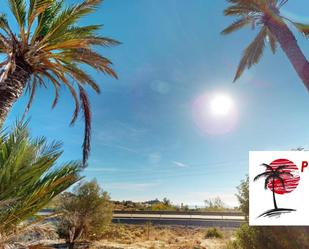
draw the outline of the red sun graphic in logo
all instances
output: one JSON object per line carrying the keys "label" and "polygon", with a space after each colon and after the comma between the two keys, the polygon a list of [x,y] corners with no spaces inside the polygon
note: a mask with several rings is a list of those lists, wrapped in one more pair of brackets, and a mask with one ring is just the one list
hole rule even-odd
{"label": "red sun graphic in logo", "polygon": [[[284,187],[282,184],[280,180],[275,178],[274,183],[274,192],[277,194],[284,194],[292,192],[298,185],[300,180],[299,171],[297,167],[292,161],[285,159],[277,159],[270,163],[270,167],[271,166],[273,170],[275,170],[280,166],[286,166],[280,171],[282,172],[286,172],[291,174],[282,174],[279,176],[283,179],[284,183]],[[272,190],[273,186],[272,185],[272,181],[269,181],[267,185],[268,189]],[[267,169],[268,172],[271,169]]]}

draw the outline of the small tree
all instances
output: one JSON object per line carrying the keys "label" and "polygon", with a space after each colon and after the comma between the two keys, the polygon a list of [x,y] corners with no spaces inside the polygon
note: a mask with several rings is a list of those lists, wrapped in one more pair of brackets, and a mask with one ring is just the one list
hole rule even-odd
{"label": "small tree", "polygon": [[241,181],[241,183],[237,188],[238,192],[236,195],[240,205],[239,206],[240,209],[245,215],[247,221],[249,214],[249,178],[247,175],[245,179]]}
{"label": "small tree", "polygon": [[222,201],[220,197],[215,197],[217,198],[210,198],[206,200],[204,200],[206,210],[211,211],[218,211],[223,210],[227,208],[225,203]]}
{"label": "small tree", "polygon": [[63,213],[59,223],[59,233],[66,241],[70,246],[73,249],[75,241],[76,241],[82,238],[87,239],[95,239],[105,230],[112,220],[112,216],[113,206],[110,200],[108,193],[103,191],[102,190],[95,180],[88,182],[84,182],[78,185],[73,191],[73,193],[64,193],[60,198],[58,210]]}
{"label": "small tree", "polygon": [[165,197],[162,202],[164,202],[162,203],[166,206],[171,206],[172,205],[170,200],[169,199]]}

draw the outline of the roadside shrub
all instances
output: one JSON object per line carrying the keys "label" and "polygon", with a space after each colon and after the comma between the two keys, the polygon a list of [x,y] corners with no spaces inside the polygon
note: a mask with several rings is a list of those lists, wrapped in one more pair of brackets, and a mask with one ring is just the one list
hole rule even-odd
{"label": "roadside shrub", "polygon": [[309,238],[308,236],[309,228],[303,227],[254,227],[247,224],[243,224],[238,230],[236,234],[236,240],[228,245],[230,249],[261,249],[259,248],[268,249],[289,249],[294,248],[301,249],[305,249],[309,248]]}
{"label": "roadside shrub", "polygon": [[223,238],[223,233],[218,229],[214,227],[215,228],[211,228],[207,229],[205,236],[206,239],[211,238],[221,238],[219,239]]}
{"label": "roadside shrub", "polygon": [[242,180],[240,184],[237,188],[238,192],[236,195],[237,198],[240,204],[239,208],[245,215],[245,219],[248,220],[249,212],[249,178],[247,175],[244,180]]}
{"label": "roadside shrub", "polygon": [[80,239],[87,239],[94,240],[100,238],[111,222],[112,218],[113,205],[112,204],[109,196],[106,192],[102,191],[100,187],[95,180],[79,184],[73,191],[73,193],[64,193],[60,198],[58,209],[63,215],[62,215],[58,225],[58,230],[60,237],[64,238],[72,249],[74,245],[74,242]]}
{"label": "roadside shrub", "polygon": [[210,198],[206,200],[204,200],[205,206],[205,211],[220,211],[227,210],[227,208],[226,204],[222,201],[220,197],[215,197],[217,198]]}

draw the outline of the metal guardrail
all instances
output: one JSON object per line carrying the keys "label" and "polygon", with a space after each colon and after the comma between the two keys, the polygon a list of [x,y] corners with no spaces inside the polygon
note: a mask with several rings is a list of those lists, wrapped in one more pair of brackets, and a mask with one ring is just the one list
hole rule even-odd
{"label": "metal guardrail", "polygon": [[[158,217],[163,218],[163,216],[172,218],[176,218],[178,216],[187,216],[183,218],[203,218],[200,216],[207,216],[220,217],[223,219],[229,217],[231,218],[229,219],[235,219],[239,218],[244,219],[245,215],[243,213],[239,212],[213,211],[202,212],[194,211],[130,211],[114,210],[113,215],[114,213],[114,217],[135,217],[148,215],[150,217],[154,217],[152,218]],[[37,214],[42,215],[49,215],[53,213],[55,211],[52,209],[43,209]]]}
{"label": "metal guardrail", "polygon": [[175,226],[198,227],[212,227],[233,228],[237,228],[245,222],[245,216],[241,213],[233,214],[225,212],[182,212],[182,215],[178,212],[142,212],[136,211],[132,212],[126,211],[125,213],[118,210],[114,213],[113,218],[113,222],[115,223],[134,224],[138,225],[150,223],[154,225],[165,226]]}
{"label": "metal guardrail", "polygon": [[[113,216],[113,223],[136,224],[138,225],[143,224],[150,222],[155,225],[178,226],[184,226],[207,227],[227,227],[236,228],[245,222],[245,217],[243,213],[239,212],[198,212],[190,211],[192,212],[176,211],[125,211],[115,210]],[[52,209],[44,209],[46,210],[41,210],[40,215],[50,215],[55,211]]]}
{"label": "metal guardrail", "polygon": [[204,212],[200,211],[129,211],[125,210],[125,211],[120,210],[116,210],[115,209],[114,214],[144,214],[155,215],[153,214],[162,215],[193,215],[212,216],[246,216],[241,212],[237,212],[217,211],[208,211]]}

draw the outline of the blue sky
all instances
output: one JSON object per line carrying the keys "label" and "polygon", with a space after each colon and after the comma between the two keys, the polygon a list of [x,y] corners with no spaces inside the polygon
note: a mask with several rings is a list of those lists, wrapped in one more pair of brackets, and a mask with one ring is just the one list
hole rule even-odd
{"label": "blue sky", "polygon": [[[202,204],[203,200],[219,195],[228,205],[236,205],[235,188],[247,172],[248,150],[281,150],[302,146],[309,147],[309,96],[283,52],[279,49],[275,56],[267,49],[260,63],[245,74],[238,82],[233,84],[232,80],[243,49],[254,36],[255,32],[249,29],[240,31],[229,36],[221,36],[220,32],[234,19],[223,16],[222,12],[226,5],[225,0],[129,0],[106,0],[99,10],[89,18],[83,20],[82,23],[104,23],[103,34],[121,41],[122,45],[100,51],[112,60],[119,75],[119,80],[114,80],[93,72],[102,89],[101,96],[90,92],[93,115],[92,149],[88,167],[84,173],[87,179],[96,178],[103,188],[108,191],[113,199],[121,200],[125,199],[140,200],[168,197],[175,203]],[[65,151],[61,161],[80,159],[83,134],[83,124],[82,119],[73,127],[68,127],[74,102],[64,88],[57,109],[51,110],[53,89],[41,89],[36,96],[30,115],[31,119],[30,125],[33,136],[45,135],[50,140],[63,140]],[[193,102],[202,94],[223,93],[233,97],[238,115],[234,125],[229,132],[218,135],[206,133],[195,123]],[[285,6],[283,13],[293,19],[309,23],[308,13],[304,7],[308,5],[307,0],[293,0]],[[26,99],[22,98],[15,106],[8,119],[6,125],[10,125],[22,114]],[[305,54],[309,56],[308,40],[297,34],[297,39]],[[7,6],[3,6],[3,11],[7,12]]]}

